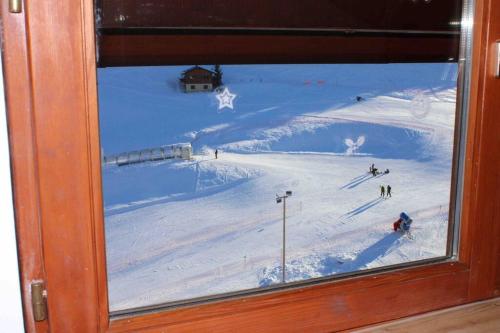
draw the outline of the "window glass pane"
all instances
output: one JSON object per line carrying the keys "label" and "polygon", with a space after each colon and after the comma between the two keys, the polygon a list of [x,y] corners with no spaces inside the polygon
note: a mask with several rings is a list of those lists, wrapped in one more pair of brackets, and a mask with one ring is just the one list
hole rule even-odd
{"label": "window glass pane", "polygon": [[369,64],[295,64],[159,66],[100,68],[98,72],[103,184],[110,310],[118,311],[274,286],[448,255],[448,232],[455,135],[458,64],[442,63]]}

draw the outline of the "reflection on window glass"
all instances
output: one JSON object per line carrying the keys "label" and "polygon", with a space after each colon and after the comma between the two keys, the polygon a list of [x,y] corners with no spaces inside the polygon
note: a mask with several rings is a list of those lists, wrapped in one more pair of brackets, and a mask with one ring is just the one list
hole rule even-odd
{"label": "reflection on window glass", "polygon": [[457,89],[457,64],[320,65],[226,65],[109,68],[99,69],[100,121],[103,158],[103,182],[110,309],[115,311],[282,284],[442,256],[446,256]]}

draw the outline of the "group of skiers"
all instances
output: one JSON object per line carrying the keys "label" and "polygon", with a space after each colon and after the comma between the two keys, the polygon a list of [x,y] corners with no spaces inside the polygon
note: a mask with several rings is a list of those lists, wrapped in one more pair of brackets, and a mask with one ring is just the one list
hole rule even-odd
{"label": "group of skiers", "polygon": [[380,188],[380,197],[385,198],[392,197],[392,187],[389,185],[388,184],[386,188],[384,185],[381,185]]}
{"label": "group of skiers", "polygon": [[[393,223],[393,228],[395,232],[402,232],[409,235],[410,226],[413,221],[406,213],[402,212],[398,220]],[[385,186],[380,184],[380,197],[385,198],[392,197],[392,187],[389,185]],[[369,173],[371,173],[374,177],[381,174],[375,166],[376,165],[372,164],[369,169]],[[389,174],[389,169],[387,169],[382,173]]]}
{"label": "group of skiers", "polygon": [[[381,185],[380,188],[380,197],[386,198],[391,197],[392,197],[392,187],[389,185],[388,184],[386,188],[384,185]],[[369,168],[369,173],[370,173],[374,176],[380,175],[382,172],[379,172],[378,170],[373,163],[372,164]],[[384,174],[389,174],[389,169],[386,169],[383,173]]]}
{"label": "group of skiers", "polygon": [[[395,222],[394,221],[393,227],[394,231],[409,232],[410,226],[413,220],[404,212],[400,214],[400,218]],[[380,187],[380,197],[385,198],[392,197],[392,187],[389,185],[386,186],[382,185]],[[375,166],[376,165],[372,164],[369,169],[370,173],[374,176],[381,174]],[[214,152],[215,159],[218,159],[219,152],[217,148]],[[388,174],[390,169],[386,169],[383,174]]]}

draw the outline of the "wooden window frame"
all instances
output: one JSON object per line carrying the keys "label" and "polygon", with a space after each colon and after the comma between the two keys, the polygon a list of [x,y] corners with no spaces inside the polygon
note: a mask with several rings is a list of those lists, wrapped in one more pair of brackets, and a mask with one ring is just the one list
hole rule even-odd
{"label": "wooden window frame", "polygon": [[[92,0],[57,1],[24,1],[23,13],[9,13],[7,1],[2,1],[3,53],[17,229],[26,327],[28,332],[93,332],[160,331],[165,329],[171,332],[259,332],[263,331],[316,332],[344,330],[492,297],[499,294],[495,287],[495,255],[499,252],[495,237],[500,231],[500,223],[493,218],[500,216],[498,131],[500,115],[494,93],[493,62],[492,47],[495,36],[499,36],[500,2],[492,0],[475,0],[474,40],[464,176],[459,255],[457,260],[354,277],[307,286],[110,320],[108,312],[101,181],[94,28]],[[35,322],[31,311],[30,285],[33,280],[44,280],[48,293],[47,301],[49,317],[47,321]]]}

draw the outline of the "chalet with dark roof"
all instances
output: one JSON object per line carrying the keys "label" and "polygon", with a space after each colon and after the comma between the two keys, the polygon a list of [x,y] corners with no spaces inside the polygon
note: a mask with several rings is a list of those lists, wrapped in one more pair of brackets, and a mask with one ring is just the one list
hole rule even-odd
{"label": "chalet with dark roof", "polygon": [[217,84],[217,75],[215,71],[209,70],[200,66],[195,66],[190,68],[183,72],[180,79],[181,85],[185,92],[201,92],[212,91],[216,88]]}

